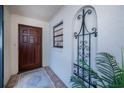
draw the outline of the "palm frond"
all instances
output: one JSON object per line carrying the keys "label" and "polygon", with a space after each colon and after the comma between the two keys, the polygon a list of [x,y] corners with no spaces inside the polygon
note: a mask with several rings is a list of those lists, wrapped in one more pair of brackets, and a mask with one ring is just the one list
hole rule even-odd
{"label": "palm frond", "polygon": [[82,88],[86,87],[83,80],[81,79],[77,76],[73,75],[71,78],[72,86],[73,88],[77,87],[75,88]]}
{"label": "palm frond", "polygon": [[[82,69],[85,69],[86,74],[87,73],[91,72],[90,73],[90,75],[91,79],[93,79],[94,81],[98,81],[96,82],[98,87],[105,87],[105,85],[103,81],[99,76],[97,73],[98,72],[96,72],[91,68],[89,66],[85,61],[81,60],[80,60],[79,64],[81,67],[85,67]],[[72,84],[73,82],[72,87],[79,87],[77,88],[82,87],[89,87],[87,86],[86,86],[86,82],[81,79],[77,76],[73,75],[71,78],[71,80]],[[85,75],[85,79],[87,77],[88,79],[89,75],[88,73],[87,75]],[[91,81],[92,83],[93,85],[93,82]]]}
{"label": "palm frond", "polygon": [[110,85],[111,87],[112,84],[116,84],[117,83],[119,79],[118,80],[120,73],[121,75],[121,71],[116,61],[114,56],[110,55],[109,53],[101,52],[100,54],[99,52],[96,58],[96,62],[98,71],[99,71],[100,75],[102,78],[107,84],[106,86]]}

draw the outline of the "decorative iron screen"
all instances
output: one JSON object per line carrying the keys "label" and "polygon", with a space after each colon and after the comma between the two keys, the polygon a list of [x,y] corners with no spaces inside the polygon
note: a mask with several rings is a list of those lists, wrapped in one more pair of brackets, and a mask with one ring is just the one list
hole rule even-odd
{"label": "decorative iron screen", "polygon": [[91,56],[91,52],[92,38],[96,38],[97,36],[97,21],[96,17],[97,18],[95,9],[91,6],[86,6],[82,8],[77,12],[77,13],[75,17],[75,23],[78,22],[79,22],[78,24],[78,28],[75,29],[76,30],[78,29],[78,31],[74,31],[74,36],[76,40],[77,49],[76,53],[77,51],[76,63],[74,63],[73,74],[77,76],[79,78],[83,80],[86,87],[97,87],[97,85],[96,81],[92,79],[92,75],[91,71],[92,73],[91,64],[92,63]]}

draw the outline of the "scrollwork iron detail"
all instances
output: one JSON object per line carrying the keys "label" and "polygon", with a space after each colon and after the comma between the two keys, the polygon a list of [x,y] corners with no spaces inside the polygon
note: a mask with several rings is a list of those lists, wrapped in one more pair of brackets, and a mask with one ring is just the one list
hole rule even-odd
{"label": "scrollwork iron detail", "polygon": [[[86,6],[82,8],[79,12],[80,12],[75,21],[80,20],[81,24],[79,32],[74,32],[74,36],[76,40],[77,38],[77,64],[74,64],[74,74],[85,81],[87,87],[96,87],[96,83],[93,79],[92,81],[91,71],[90,73],[91,63],[91,40],[93,36],[96,37],[97,37],[97,27],[90,27],[93,29],[88,30],[88,29],[85,23],[87,21],[86,18],[87,17],[93,14],[94,14],[94,17],[96,17],[96,13],[95,9],[91,6]],[[86,62],[88,65],[85,64],[81,65],[80,66],[80,62],[81,60]],[[97,21],[96,19],[95,21]]]}

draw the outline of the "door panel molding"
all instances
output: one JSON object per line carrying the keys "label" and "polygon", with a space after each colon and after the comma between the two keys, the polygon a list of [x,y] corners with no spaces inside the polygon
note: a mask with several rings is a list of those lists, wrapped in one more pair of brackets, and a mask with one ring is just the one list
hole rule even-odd
{"label": "door panel molding", "polygon": [[18,42],[19,46],[18,48],[19,54],[19,72],[21,72],[37,68],[42,66],[42,28],[38,27],[31,26],[22,24],[18,24],[18,32],[19,30],[18,38],[19,44]]}

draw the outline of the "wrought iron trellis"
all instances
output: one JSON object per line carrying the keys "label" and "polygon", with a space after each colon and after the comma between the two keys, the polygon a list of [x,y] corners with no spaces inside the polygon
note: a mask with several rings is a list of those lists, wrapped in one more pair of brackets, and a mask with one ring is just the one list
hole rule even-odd
{"label": "wrought iron trellis", "polygon": [[[93,81],[92,78],[90,69],[91,67],[91,47],[92,37],[97,37],[97,27],[95,26],[96,27],[91,27],[91,29],[87,29],[89,28],[87,26],[89,25],[86,25],[87,20],[86,20],[89,16],[93,15],[94,20],[95,18],[94,22],[95,20],[96,22],[93,23],[96,23],[97,22],[96,16],[96,12],[94,8],[91,6],[86,6],[82,8],[81,9],[76,17],[76,20],[74,21],[81,20],[80,22],[81,22],[80,30],[77,34],[77,32],[74,33],[75,39],[77,39],[77,63],[74,63],[74,72],[72,72],[86,83],[84,84],[88,87],[97,87],[96,84],[97,83]],[[86,62],[86,64],[88,64],[89,69],[87,68],[85,64],[81,65],[80,62],[81,61]],[[88,24],[90,24],[89,22]]]}

